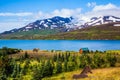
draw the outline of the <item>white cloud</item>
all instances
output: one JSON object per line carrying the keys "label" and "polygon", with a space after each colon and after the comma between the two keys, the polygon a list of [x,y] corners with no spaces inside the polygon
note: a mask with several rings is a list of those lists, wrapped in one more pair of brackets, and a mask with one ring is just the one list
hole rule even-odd
{"label": "white cloud", "polygon": [[109,3],[105,5],[96,5],[96,2],[88,2],[87,6],[90,7],[92,7],[92,10],[84,13],[81,13],[82,8],[70,9],[66,9],[64,8],[60,10],[57,9],[49,13],[47,13],[40,11],[36,14],[34,20],[46,18],[50,18],[55,16],[68,17],[72,16],[78,18],[80,20],[90,21],[88,20],[92,17],[98,17],[107,15],[111,15],[115,16],[120,17],[120,7],[117,6],[111,3]]}
{"label": "white cloud", "polygon": [[98,5],[94,6],[92,10],[83,14],[82,15],[81,17],[83,18],[80,18],[86,21],[90,21],[88,20],[92,17],[98,17],[107,15],[111,15],[115,16],[120,17],[120,7],[117,6],[113,4],[109,3],[105,5]]}
{"label": "white cloud", "polygon": [[40,18],[39,19],[42,18],[50,18],[55,16],[68,17],[77,15],[81,13],[81,8],[78,8],[74,9],[63,9],[59,10],[57,9],[49,13],[45,13],[40,11],[36,14],[35,18],[38,18],[36,19]]}
{"label": "white cloud", "polygon": [[30,12],[26,12],[16,13],[5,12],[7,13],[0,13],[0,16],[21,16],[19,17],[24,16],[30,16],[34,14]]}
{"label": "white cloud", "polygon": [[76,8],[78,9],[66,9],[56,10],[51,13],[53,14],[51,15],[56,16],[68,17],[73,16],[79,14],[80,14],[81,10],[81,8]]}
{"label": "white cloud", "polygon": [[96,6],[96,2],[88,2],[87,5],[87,7],[92,7]]}
{"label": "white cloud", "polygon": [[0,32],[8,31],[12,29],[17,28],[24,27],[22,26],[29,24],[26,22],[0,22]]}
{"label": "white cloud", "polygon": [[117,6],[113,4],[109,3],[106,5],[99,5],[94,7],[93,10],[94,11],[106,10],[111,9],[117,9]]}
{"label": "white cloud", "polygon": [[35,14],[34,18],[37,19],[43,18],[43,15],[46,15],[42,13],[44,12],[40,11],[39,12]]}

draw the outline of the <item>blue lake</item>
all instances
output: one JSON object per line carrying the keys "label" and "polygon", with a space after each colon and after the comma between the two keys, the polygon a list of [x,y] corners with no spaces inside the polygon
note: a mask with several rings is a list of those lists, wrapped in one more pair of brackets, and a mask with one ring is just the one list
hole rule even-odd
{"label": "blue lake", "polygon": [[32,50],[34,48],[38,48],[44,50],[53,50],[51,49],[58,50],[66,50],[77,51],[81,48],[87,47],[91,50],[102,50],[100,51],[109,50],[117,50],[119,49],[120,51],[120,40],[0,40],[0,48],[5,47],[15,48],[19,48],[25,50]]}

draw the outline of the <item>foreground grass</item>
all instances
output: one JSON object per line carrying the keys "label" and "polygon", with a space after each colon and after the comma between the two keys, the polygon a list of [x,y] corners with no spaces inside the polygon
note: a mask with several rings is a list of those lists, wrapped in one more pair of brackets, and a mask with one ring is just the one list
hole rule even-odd
{"label": "foreground grass", "polygon": [[[88,74],[89,77],[87,78],[83,78],[78,80],[120,80],[120,67],[116,67],[114,68],[110,68],[96,69],[92,70],[93,73],[92,74]],[[69,72],[59,74],[51,77],[45,78],[42,80],[73,80],[72,77],[74,74],[80,74],[81,70],[77,71],[79,70],[75,71]]]}

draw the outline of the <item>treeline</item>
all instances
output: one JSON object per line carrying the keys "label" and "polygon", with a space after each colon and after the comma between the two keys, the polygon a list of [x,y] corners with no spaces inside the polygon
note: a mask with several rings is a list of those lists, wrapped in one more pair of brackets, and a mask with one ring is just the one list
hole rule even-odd
{"label": "treeline", "polygon": [[15,54],[21,52],[19,51],[23,51],[21,49],[17,49],[13,48],[3,47],[4,48],[0,48],[0,55],[5,54],[9,54],[7,55],[11,54]]}
{"label": "treeline", "polygon": [[72,53],[68,51],[66,53],[62,53],[62,52],[57,53],[53,56],[50,58],[43,57],[37,58],[32,58],[26,53],[21,57],[17,59],[12,58],[8,58],[8,55],[1,55],[0,58],[0,80],[19,80],[25,80],[29,78],[29,80],[41,80],[42,78],[52,76],[63,72],[67,72],[75,70],[78,70],[85,67],[87,65],[91,66],[91,68],[97,68],[112,67],[116,66],[116,64],[120,58],[120,55],[118,54],[114,54],[103,52],[98,52],[100,51],[93,52],[93,51],[89,53],[82,54],[76,53]]}

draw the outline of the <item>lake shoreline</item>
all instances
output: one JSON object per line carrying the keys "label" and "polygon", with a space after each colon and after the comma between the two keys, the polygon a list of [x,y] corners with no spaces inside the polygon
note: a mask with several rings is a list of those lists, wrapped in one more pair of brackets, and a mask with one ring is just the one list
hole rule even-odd
{"label": "lake shoreline", "polygon": [[38,48],[42,50],[57,50],[70,51],[68,50],[73,51],[79,51],[80,48],[89,48],[89,50],[95,50],[93,51],[98,50],[102,51],[109,50],[116,50],[120,49],[119,47],[120,43],[120,40],[0,40],[0,48],[5,47],[16,48],[26,50],[31,50],[35,48]]}

